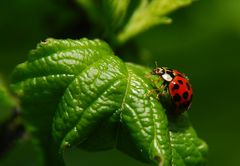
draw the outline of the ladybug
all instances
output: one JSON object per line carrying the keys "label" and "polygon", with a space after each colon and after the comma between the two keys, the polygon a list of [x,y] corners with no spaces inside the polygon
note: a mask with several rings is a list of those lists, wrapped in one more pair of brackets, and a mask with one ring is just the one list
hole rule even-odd
{"label": "ladybug", "polygon": [[[161,82],[159,88],[157,85],[157,90],[158,94],[157,97],[161,102],[163,98],[164,99],[164,103],[168,103],[168,108],[170,104],[172,109],[173,108],[176,112],[176,113],[180,113],[186,111],[190,108],[193,94],[192,87],[188,79],[185,75],[174,69],[172,69],[165,67],[157,67],[150,73],[157,76],[158,76],[159,81]],[[170,99],[170,101],[169,102],[169,97]],[[165,96],[170,96],[168,97]]]}

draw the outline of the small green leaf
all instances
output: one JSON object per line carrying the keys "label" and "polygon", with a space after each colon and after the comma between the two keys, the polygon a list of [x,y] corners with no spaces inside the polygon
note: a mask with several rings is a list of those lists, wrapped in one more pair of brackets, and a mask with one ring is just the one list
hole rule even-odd
{"label": "small green leaf", "polygon": [[177,165],[201,165],[205,160],[205,155],[207,151],[205,143],[198,138],[190,124],[188,119],[184,118],[171,119],[165,112],[165,110],[156,97],[148,94],[153,88],[150,80],[145,76],[150,70],[141,66],[123,62],[116,56],[105,42],[98,40],[90,40],[86,39],[74,40],[63,40],[50,39],[39,44],[36,50],[31,51],[26,62],[17,66],[13,74],[12,88],[21,99],[25,120],[29,127],[29,131],[36,137],[40,146],[42,146],[45,160],[48,165],[57,165],[61,164],[59,157],[67,148],[78,147],[87,150],[95,151],[116,148],[129,155],[141,161],[162,166]]}
{"label": "small green leaf", "polygon": [[103,29],[103,33],[104,37],[110,41],[112,45],[116,46],[121,45],[138,35],[144,32],[150,28],[162,24],[167,24],[171,23],[171,19],[167,15],[172,12],[178,9],[190,4],[193,0],[131,0],[103,0],[99,1],[91,0],[77,0],[77,3],[84,9],[91,20],[99,29]]}
{"label": "small green leaf", "polygon": [[116,0],[105,0],[103,1],[103,5],[105,13],[105,14],[107,18],[106,24],[110,24],[105,27],[110,27],[113,32],[117,30],[120,26],[121,27],[124,21],[127,11],[130,1],[131,0],[120,0],[122,1]]}
{"label": "small green leaf", "polygon": [[154,26],[161,24],[167,24],[171,22],[170,18],[166,17],[166,15],[175,10],[191,3],[192,0],[141,0],[138,7],[137,8],[133,13],[131,17],[121,32],[120,31],[117,37],[119,43],[123,43],[129,39],[137,35]]}

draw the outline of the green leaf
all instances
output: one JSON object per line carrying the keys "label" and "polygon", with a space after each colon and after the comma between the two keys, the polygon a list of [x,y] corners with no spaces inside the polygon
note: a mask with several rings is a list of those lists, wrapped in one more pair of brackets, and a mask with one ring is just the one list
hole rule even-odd
{"label": "green leaf", "polygon": [[85,39],[77,40],[61,40],[49,39],[38,45],[36,50],[31,51],[28,57],[28,61],[22,64],[18,65],[13,73],[12,80],[13,85],[12,86],[13,91],[20,97],[23,109],[23,117],[28,125],[28,129],[35,137],[34,144],[35,144],[43,148],[37,148],[39,154],[43,154],[39,158],[40,165],[46,165],[45,161],[50,165],[59,165],[59,157],[52,155],[57,152],[53,152],[57,147],[53,144],[52,131],[51,127],[52,125],[52,120],[62,95],[70,83],[74,80],[75,74],[80,72],[90,64],[98,60],[105,55],[111,54],[111,49],[104,43],[97,40],[93,41]]}
{"label": "green leaf", "polygon": [[120,0],[122,1],[116,0],[104,0],[103,3],[103,5],[106,17],[107,17],[107,21],[106,23],[110,24],[106,27],[109,27],[113,30],[111,31],[115,31],[123,24],[127,11],[130,1],[131,0]]}
{"label": "green leaf", "polygon": [[191,3],[192,0],[141,0],[137,8],[136,8],[128,22],[126,24],[122,31],[118,34],[117,38],[119,42],[119,43],[123,43],[129,39],[141,33],[154,26],[161,24],[166,24],[171,23],[171,19],[167,17],[166,16],[166,15],[175,10]]}
{"label": "green leaf", "polygon": [[188,5],[193,1],[191,0],[120,0],[103,0],[99,1],[91,0],[77,0],[77,2],[86,12],[90,19],[99,29],[103,29],[103,35],[110,41],[112,45],[116,46],[121,45],[127,42],[127,41],[144,32],[150,28],[162,24],[167,24],[171,23],[171,19],[167,15],[172,12],[178,9]]}
{"label": "green leaf", "polygon": [[122,62],[119,58],[114,55],[111,49],[105,42],[98,40],[89,40],[84,38],[79,40],[63,40],[49,39],[45,42],[40,43],[37,47],[37,49],[30,52],[28,59],[25,63],[18,65],[13,73],[12,82],[12,87],[15,92],[21,98],[25,121],[29,127],[29,131],[34,135],[39,145],[42,146],[46,164],[51,165],[57,165],[61,164],[59,157],[66,149],[73,147],[78,147],[87,150],[96,151],[115,148],[141,161],[163,166],[176,165],[201,165],[205,160],[205,155],[207,152],[205,143],[199,140],[191,126],[188,119],[180,118],[173,120],[167,115],[163,107],[156,97],[147,93],[153,89],[151,82],[145,75],[151,71],[148,69],[134,64]]}
{"label": "green leaf", "polygon": [[101,5],[100,7],[101,3],[99,1],[93,0],[76,0],[76,4],[77,2],[86,12],[90,20],[96,23],[97,24],[102,24],[101,19],[100,21],[99,17],[101,14]]}
{"label": "green leaf", "polygon": [[185,114],[184,114],[177,118],[169,118],[169,127],[171,146],[173,148],[173,152],[172,165],[175,166],[183,166],[188,165],[186,166],[199,165],[205,165],[206,163],[207,154],[208,148],[206,143],[205,142],[198,138],[194,130],[191,125],[187,115]]}

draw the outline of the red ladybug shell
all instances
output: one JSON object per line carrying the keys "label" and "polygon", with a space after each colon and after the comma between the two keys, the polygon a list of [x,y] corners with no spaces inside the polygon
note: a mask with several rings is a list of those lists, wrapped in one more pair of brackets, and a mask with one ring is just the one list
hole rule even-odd
{"label": "red ladybug shell", "polygon": [[193,94],[191,85],[188,80],[184,75],[179,72],[175,70],[173,70],[173,75],[175,76],[171,82],[169,84],[168,89],[169,87],[169,92],[175,105],[176,105],[177,112],[181,111],[188,110],[191,104]]}

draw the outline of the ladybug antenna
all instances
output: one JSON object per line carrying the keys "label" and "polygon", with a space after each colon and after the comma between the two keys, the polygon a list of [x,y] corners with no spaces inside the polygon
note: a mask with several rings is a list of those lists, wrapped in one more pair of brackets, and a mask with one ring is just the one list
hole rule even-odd
{"label": "ladybug antenna", "polygon": [[155,61],[155,66],[157,69],[158,66],[157,61]]}

